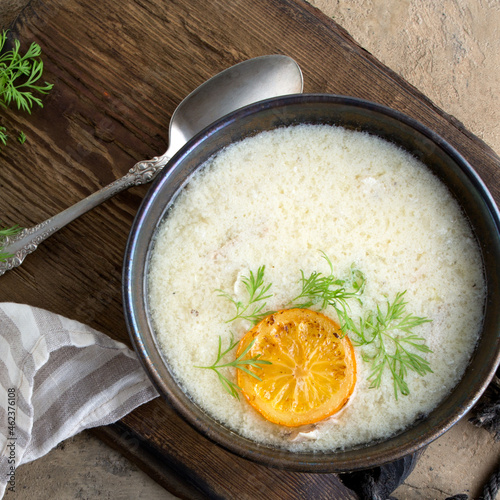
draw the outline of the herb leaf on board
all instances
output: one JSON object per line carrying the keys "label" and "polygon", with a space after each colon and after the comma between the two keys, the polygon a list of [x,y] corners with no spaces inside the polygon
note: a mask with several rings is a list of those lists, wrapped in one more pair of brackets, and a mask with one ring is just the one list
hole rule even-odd
{"label": "herb leaf on board", "polygon": [[3,244],[6,237],[11,237],[16,235],[24,229],[16,225],[8,228],[0,228],[0,261],[2,261],[12,257],[12,254],[7,253],[3,251]]}
{"label": "herb leaf on board", "polygon": [[43,108],[42,100],[33,93],[36,92],[46,94],[53,88],[53,84],[46,83],[43,85],[38,84],[43,72],[43,62],[39,57],[41,54],[41,48],[37,43],[33,42],[23,56],[20,52],[20,43],[18,39],[14,40],[12,50],[1,52],[4,48],[7,37],[7,31],[4,30],[0,36],[0,105],[6,108],[13,102],[17,105],[18,110],[24,110],[30,113],[32,108],[35,104]]}

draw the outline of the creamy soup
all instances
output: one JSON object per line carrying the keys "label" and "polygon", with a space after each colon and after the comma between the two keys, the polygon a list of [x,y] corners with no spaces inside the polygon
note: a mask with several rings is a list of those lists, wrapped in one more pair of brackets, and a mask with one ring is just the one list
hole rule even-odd
{"label": "creamy soup", "polygon": [[[329,126],[300,125],[262,133],[227,147],[203,166],[181,192],[158,231],[150,264],[149,283],[150,307],[159,343],[184,391],[204,410],[226,426],[254,441],[298,451],[342,449],[393,435],[433,409],[461,379],[478,337],[482,321],[485,292],[481,255],[470,228],[459,207],[443,184],[420,162],[394,145],[367,134]],[[417,327],[415,333],[424,338],[432,353],[425,355],[433,371],[423,377],[409,371],[406,378],[411,394],[395,398],[391,375],[384,372],[380,388],[370,388],[370,366],[362,358],[368,347],[355,347],[358,371],[355,391],[342,411],[311,427],[292,429],[268,422],[241,397],[237,399],[225,392],[214,371],[197,368],[210,365],[216,360],[219,337],[226,348],[232,335],[239,340],[252,325],[246,320],[227,322],[234,314],[234,306],[216,291],[224,290],[237,300],[247,300],[242,278],[265,264],[265,280],[273,285],[266,306],[270,311],[284,308],[300,291],[300,270],[307,275],[314,271],[330,274],[323,252],[330,258],[336,276],[347,277],[353,264],[367,279],[361,303],[351,301],[351,315],[357,317],[405,291],[408,312],[432,320]],[[233,368],[222,371],[230,380],[237,380]],[[335,319],[335,311],[330,307],[323,312]],[[226,356],[225,362],[234,359],[235,350]]]}

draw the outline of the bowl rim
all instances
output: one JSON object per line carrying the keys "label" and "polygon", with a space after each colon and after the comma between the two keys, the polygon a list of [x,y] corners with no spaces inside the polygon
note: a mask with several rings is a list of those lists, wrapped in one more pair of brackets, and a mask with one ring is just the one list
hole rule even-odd
{"label": "bowl rim", "polygon": [[[150,208],[158,193],[174,174],[177,165],[181,164],[183,159],[200,147],[213,135],[237,122],[243,117],[274,107],[282,107],[304,103],[330,103],[358,107],[387,116],[403,123],[426,137],[455,161],[484,202],[496,226],[496,238],[500,233],[500,213],[495,201],[479,175],[460,153],[438,134],[413,118],[389,107],[359,98],[329,94],[296,94],[270,99],[249,105],[221,118],[200,132],[175,154],[155,180],[142,202],[132,225],[126,248],[123,268],[122,291],[126,324],[132,344],[147,374],[158,391],[192,427],[213,442],[232,453],[264,465],[295,471],[310,472],[345,472],[375,467],[413,453],[439,437],[463,417],[475,404],[490,382],[500,363],[500,332],[496,341],[496,355],[492,356],[487,376],[475,381],[473,391],[465,396],[454,413],[440,420],[441,426],[430,429],[391,452],[369,449],[377,446],[377,442],[363,446],[355,447],[351,450],[330,453],[314,452],[293,452],[259,444],[232,431],[208,415],[186,395],[178,385],[172,386],[165,382],[164,358],[155,340],[145,313],[140,311],[141,304],[138,295],[145,296],[144,270],[137,275],[137,262],[138,248],[145,243],[140,241],[141,229],[146,222]],[[349,456],[358,450],[364,450],[364,457]],[[209,426],[203,421],[208,417],[211,421]]]}

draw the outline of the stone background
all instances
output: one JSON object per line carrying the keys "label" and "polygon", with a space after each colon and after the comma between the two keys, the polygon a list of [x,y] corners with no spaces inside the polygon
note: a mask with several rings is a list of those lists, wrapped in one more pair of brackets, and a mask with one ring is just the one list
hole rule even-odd
{"label": "stone background", "polygon": [[[429,97],[436,105],[463,122],[468,129],[486,142],[496,152],[500,152],[500,0],[311,0],[312,4],[319,8],[341,25],[367,50]],[[62,443],[43,458],[19,468],[16,475],[17,493],[4,495],[6,499],[130,499],[168,499],[173,497],[130,462],[85,431]],[[443,499],[455,494],[464,493],[477,498],[483,483],[496,466],[500,455],[500,443],[494,443],[491,435],[464,420],[428,447],[415,470],[394,495],[400,500]],[[28,0],[0,0],[0,27],[7,28]]]}
{"label": "stone background", "polygon": [[348,31],[357,42],[381,61],[416,87],[442,109],[464,123],[467,128],[487,143],[498,153],[500,147],[500,0],[312,0],[311,3],[322,10]]}

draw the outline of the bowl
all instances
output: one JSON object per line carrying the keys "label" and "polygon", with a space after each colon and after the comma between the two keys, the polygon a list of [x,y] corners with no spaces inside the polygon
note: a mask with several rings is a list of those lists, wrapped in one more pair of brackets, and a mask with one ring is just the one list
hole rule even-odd
{"label": "bowl", "polygon": [[[126,322],[136,352],[157,390],[199,432],[222,447],[240,456],[268,466],[303,472],[345,472],[375,467],[415,452],[441,435],[465,415],[477,401],[491,380],[500,362],[500,292],[497,265],[500,260],[500,215],[495,202],[477,174],[462,156],[438,135],[413,119],[387,107],[355,98],[318,94],[301,94],[263,101],[238,110],[208,127],[187,143],[170,161],[168,165],[159,175],[145,197],[133,224],[128,241],[123,272],[123,296]],[[428,415],[393,437],[343,451],[327,453],[293,452],[263,445],[242,437],[216,421],[186,395],[178,384],[156,340],[149,311],[147,291],[148,268],[154,239],[158,227],[172,203],[189,178],[206,160],[231,143],[267,130],[301,123],[339,125],[345,128],[368,132],[400,146],[426,164],[448,188],[459,203],[470,222],[481,249],[487,286],[484,321],[479,341],[463,377],[444,401]]]}

